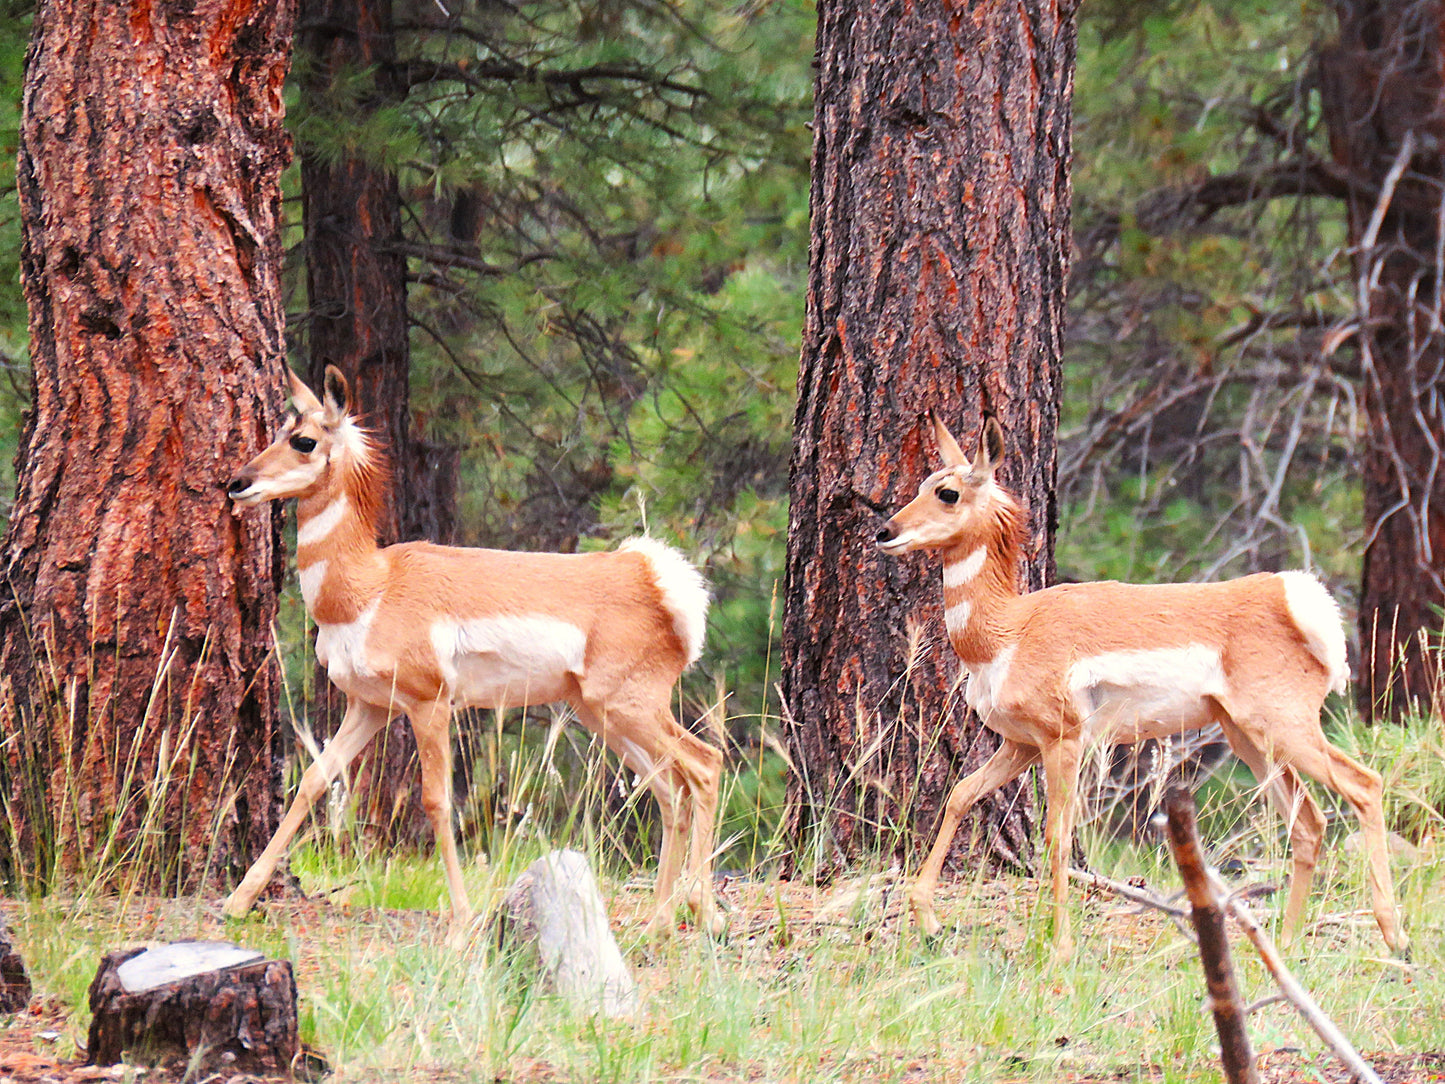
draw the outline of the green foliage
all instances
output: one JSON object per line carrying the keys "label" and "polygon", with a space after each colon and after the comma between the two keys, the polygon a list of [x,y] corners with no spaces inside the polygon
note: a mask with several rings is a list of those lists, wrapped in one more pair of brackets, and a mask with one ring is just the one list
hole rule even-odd
{"label": "green foliage", "polygon": [[1437,845],[1445,836],[1445,721],[1438,717],[1416,715],[1407,718],[1399,725],[1364,726],[1352,718],[1350,724],[1333,728],[1330,739],[1350,755],[1381,770],[1384,777],[1386,822],[1389,829],[1414,844]]}
{"label": "green foliage", "polygon": [[14,488],[13,460],[20,426],[20,412],[26,402],[28,379],[28,322],[20,279],[21,225],[15,172],[19,142],[20,96],[24,59],[31,22],[29,4],[5,4],[0,11],[0,69],[0,514],[0,522],[7,521]]}
{"label": "green foliage", "polygon": [[291,124],[303,151],[332,162],[357,157],[395,170],[405,202],[411,286],[413,418],[427,437],[463,448],[460,516],[464,541],[532,549],[606,546],[644,529],[675,542],[708,567],[719,606],[704,671],[721,671],[758,693],[768,633],[766,597],[780,566],[792,395],[806,261],[812,10],[800,0],[724,9],[692,1],[676,7],[536,0],[519,8],[404,28],[396,40],[405,92],[387,94],[393,72],[343,72],[317,93],[308,58],[298,58]]}
{"label": "green foliage", "polygon": [[1328,339],[1353,311],[1342,207],[1274,181],[1329,154],[1312,69],[1314,44],[1330,30],[1323,6],[1199,0],[1161,5],[1116,0],[1081,12],[1075,135],[1075,259],[1061,444],[1060,571],[1088,579],[1094,570],[1153,579],[1202,578],[1316,562],[1339,584],[1355,579],[1360,523],[1357,473],[1351,465],[1358,426],[1347,362],[1355,348]]}

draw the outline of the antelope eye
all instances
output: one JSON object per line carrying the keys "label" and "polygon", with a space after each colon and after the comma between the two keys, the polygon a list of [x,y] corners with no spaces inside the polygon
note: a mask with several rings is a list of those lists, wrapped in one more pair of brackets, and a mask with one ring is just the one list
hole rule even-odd
{"label": "antelope eye", "polygon": [[959,499],[960,495],[959,491],[950,488],[942,487],[936,490],[936,495],[943,503],[951,505],[956,503]]}
{"label": "antelope eye", "polygon": [[309,437],[297,435],[291,438],[289,442],[290,447],[301,454],[309,454],[315,450],[317,443],[315,439]]}

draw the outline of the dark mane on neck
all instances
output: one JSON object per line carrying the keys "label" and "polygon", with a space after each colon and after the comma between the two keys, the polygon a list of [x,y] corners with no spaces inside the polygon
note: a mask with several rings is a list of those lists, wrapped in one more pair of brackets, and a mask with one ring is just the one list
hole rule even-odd
{"label": "dark mane on neck", "polygon": [[373,538],[378,537],[387,519],[392,473],[391,461],[387,453],[371,431],[348,419],[349,429],[345,459],[343,463],[342,484],[348,499]]}
{"label": "dark mane on neck", "polygon": [[996,547],[1003,567],[1007,568],[1015,581],[1025,545],[1027,532],[1027,516],[1025,511],[1012,495],[1000,487],[990,510],[990,518],[988,543],[992,551]]}

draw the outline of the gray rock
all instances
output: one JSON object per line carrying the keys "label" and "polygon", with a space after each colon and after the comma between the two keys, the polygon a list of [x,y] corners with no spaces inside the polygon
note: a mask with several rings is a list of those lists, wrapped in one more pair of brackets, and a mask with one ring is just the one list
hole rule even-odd
{"label": "gray rock", "polygon": [[509,888],[504,904],[504,936],[517,943],[534,945],[543,977],[555,992],[583,1011],[615,1018],[635,1014],[640,1003],[636,983],[613,937],[601,894],[586,858],[574,850],[551,852],[534,862]]}

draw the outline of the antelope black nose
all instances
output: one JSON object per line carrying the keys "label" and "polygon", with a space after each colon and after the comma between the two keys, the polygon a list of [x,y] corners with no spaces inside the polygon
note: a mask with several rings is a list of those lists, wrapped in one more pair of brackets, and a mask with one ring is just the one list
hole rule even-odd
{"label": "antelope black nose", "polygon": [[876,543],[885,543],[894,539],[896,532],[890,527],[886,525],[878,531],[875,537]]}
{"label": "antelope black nose", "polygon": [[249,488],[250,483],[248,479],[243,476],[238,475],[230,480],[226,487],[227,494],[233,497]]}

